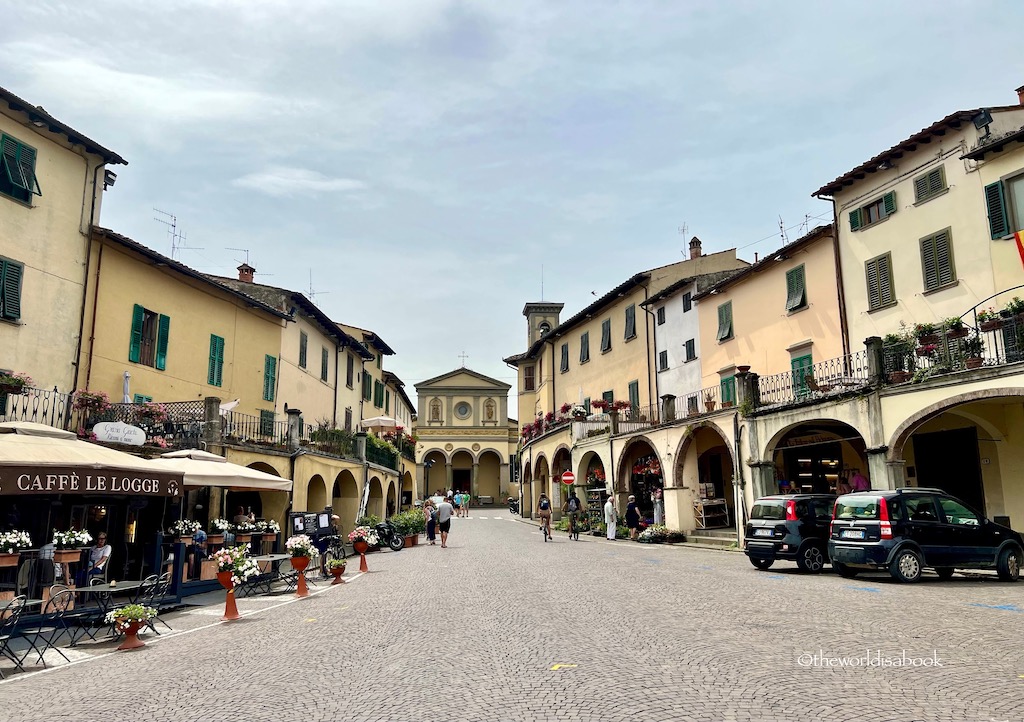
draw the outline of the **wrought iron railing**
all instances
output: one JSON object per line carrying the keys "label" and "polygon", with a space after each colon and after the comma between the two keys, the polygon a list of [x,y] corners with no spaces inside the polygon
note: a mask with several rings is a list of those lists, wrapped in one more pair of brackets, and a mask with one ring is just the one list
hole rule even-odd
{"label": "wrought iron railing", "polygon": [[223,424],[222,429],[224,440],[230,442],[253,443],[284,447],[288,447],[288,421],[280,421],[269,415],[255,416],[232,411],[222,417]]}
{"label": "wrought iron railing", "polygon": [[647,406],[632,406],[618,411],[618,433],[635,433],[660,424],[661,414],[659,406],[655,405]]}
{"label": "wrought iron railing", "polygon": [[792,369],[787,372],[758,377],[758,396],[761,405],[781,404],[807,400],[856,390],[867,386],[871,381],[869,369],[869,359],[866,349],[853,353]]}
{"label": "wrought iron railing", "polygon": [[24,421],[38,423],[73,431],[77,429],[78,413],[73,407],[72,394],[63,393],[56,389],[48,390],[25,386],[20,393],[8,393],[0,394],[0,421]]}
{"label": "wrought iron railing", "polygon": [[308,436],[300,440],[300,446],[315,452],[337,457],[355,459],[357,456],[354,435],[350,432],[334,428],[314,428],[308,428]]}
{"label": "wrought iron railing", "polygon": [[397,470],[398,468],[398,455],[390,450],[379,448],[368,443],[366,449],[366,457],[367,461],[387,468]]}

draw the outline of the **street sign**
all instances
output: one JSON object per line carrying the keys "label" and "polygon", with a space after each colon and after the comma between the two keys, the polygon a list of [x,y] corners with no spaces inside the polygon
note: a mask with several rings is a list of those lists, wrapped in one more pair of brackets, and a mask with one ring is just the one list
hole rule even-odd
{"label": "street sign", "polygon": [[561,475],[561,479],[562,483],[568,485],[572,485],[575,481],[575,477],[574,473],[570,471],[566,471]]}

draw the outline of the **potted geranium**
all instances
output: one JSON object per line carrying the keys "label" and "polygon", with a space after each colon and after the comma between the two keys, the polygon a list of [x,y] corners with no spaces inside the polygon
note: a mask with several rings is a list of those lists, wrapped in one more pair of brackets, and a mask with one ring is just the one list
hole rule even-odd
{"label": "potted geranium", "polygon": [[610,406],[609,401],[602,399],[596,399],[591,402],[592,408],[596,409],[602,412],[607,412]]}
{"label": "potted geranium", "polygon": [[298,574],[298,586],[296,596],[301,597],[309,596],[304,572],[311,560],[318,555],[318,551],[309,536],[304,534],[290,537],[286,542],[285,546],[291,557],[291,564]]}
{"label": "potted geranium", "polygon": [[31,541],[30,536],[27,532],[16,530],[12,530],[7,532],[0,532],[0,567],[17,567],[21,549],[31,549]]}
{"label": "potted geranium", "polygon": [[960,317],[952,317],[944,320],[943,325],[946,330],[946,334],[948,338],[953,339],[962,338],[967,336],[969,331]]}
{"label": "potted geranium", "polygon": [[110,407],[110,403],[108,395],[103,391],[94,392],[79,390],[74,393],[72,405],[77,410],[83,411],[90,416],[95,416],[106,412]]}
{"label": "potted geranium", "polygon": [[146,402],[139,405],[136,409],[136,414],[139,421],[145,425],[153,425],[165,423],[169,417],[166,408],[162,403],[152,402]]}
{"label": "potted geranium", "polygon": [[335,585],[344,583],[342,577],[345,571],[348,562],[344,559],[331,558],[327,563],[327,571],[334,576],[334,580],[330,585]]}
{"label": "potted geranium", "polygon": [[171,529],[172,533],[178,538],[183,540],[192,538],[197,531],[201,528],[200,522],[184,519],[179,519],[172,524]]}
{"label": "potted geranium", "polygon": [[935,332],[935,325],[930,323],[917,323],[912,330],[921,345],[938,344],[938,337]]}
{"label": "potted geranium", "polygon": [[353,531],[348,534],[349,543],[352,543],[354,551],[360,555],[360,572],[368,572],[365,556],[366,552],[371,545],[375,546],[379,544],[379,539],[372,526],[357,526]]}
{"label": "potted geranium", "polygon": [[157,609],[139,604],[129,604],[108,612],[106,616],[106,622],[114,626],[117,631],[124,634],[125,639],[117,649],[122,651],[140,648],[146,644],[136,636],[143,625],[148,625],[158,614]]}
{"label": "potted geranium", "polygon": [[704,394],[704,403],[706,411],[710,412],[714,411],[716,404],[716,400],[713,394],[709,391]]}
{"label": "potted geranium", "polygon": [[998,312],[993,308],[979,310],[977,313],[977,319],[981,331],[988,332],[999,330],[1003,325],[1003,321]]}
{"label": "potted geranium", "polygon": [[32,386],[33,382],[31,378],[27,374],[21,373],[10,373],[0,372],[0,393],[16,395],[23,393],[24,389]]}
{"label": "potted geranium", "polygon": [[936,355],[938,348],[937,344],[933,343],[926,344],[923,344],[917,347],[916,353],[919,357],[932,358]]}
{"label": "potted geranium", "polygon": [[974,336],[964,341],[962,346],[965,359],[965,364],[968,369],[973,369],[978,368],[984,364],[983,352],[984,348],[984,343],[980,336]]}

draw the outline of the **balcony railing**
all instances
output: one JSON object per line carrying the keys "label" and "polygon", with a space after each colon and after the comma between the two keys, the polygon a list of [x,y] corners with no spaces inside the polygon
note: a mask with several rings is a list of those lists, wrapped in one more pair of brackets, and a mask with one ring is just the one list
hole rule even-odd
{"label": "balcony railing", "polygon": [[66,430],[76,431],[77,427],[77,417],[79,413],[73,409],[71,394],[60,392],[55,389],[49,390],[30,387],[25,387],[20,394],[9,393],[0,395],[0,421],[21,421],[38,423]]}
{"label": "balcony railing", "polygon": [[634,406],[618,411],[618,433],[636,433],[647,429],[660,423],[661,413],[659,406],[655,405],[647,406]]}
{"label": "balcony railing", "polygon": [[758,378],[758,394],[761,405],[783,404],[835,395],[865,387],[871,382],[868,355],[866,349],[854,353],[815,363],[809,366]]}
{"label": "balcony railing", "polygon": [[366,459],[370,462],[387,468],[396,470],[399,468],[398,463],[398,455],[390,450],[378,448],[368,443],[366,449]]}
{"label": "balcony railing", "polygon": [[288,448],[288,423],[269,416],[255,416],[232,411],[223,416],[223,433],[225,440],[230,442],[253,443]]}

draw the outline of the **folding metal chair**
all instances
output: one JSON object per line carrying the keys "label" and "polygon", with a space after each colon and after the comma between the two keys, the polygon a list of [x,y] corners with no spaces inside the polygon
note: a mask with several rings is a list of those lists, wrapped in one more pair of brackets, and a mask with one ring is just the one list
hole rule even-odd
{"label": "folding metal chair", "polygon": [[[165,573],[159,576],[151,575],[144,580],[143,585],[137,598],[139,604],[156,608],[159,613],[162,602],[168,595],[170,584],[170,573]],[[154,619],[149,619],[146,624],[151,630],[160,635],[159,630],[155,628]],[[164,620],[158,616],[154,618],[172,631],[172,627]]]}
{"label": "folding metal chair", "polygon": [[[0,609],[0,655],[14,662],[16,670],[25,671],[15,651],[10,648],[11,641],[17,638],[15,631],[24,609],[27,597],[23,595],[14,598],[5,606]],[[4,678],[2,671],[0,671],[0,679]]]}
{"label": "folding metal chair", "polygon": [[29,647],[21,657],[21,664],[33,652],[37,654],[39,662],[46,668],[47,664],[44,655],[49,649],[55,649],[67,662],[71,661],[55,643],[68,630],[64,617],[72,604],[74,596],[74,592],[68,589],[59,592],[45,603],[42,614],[36,623],[28,627],[24,627],[18,630],[17,636],[26,641]]}

